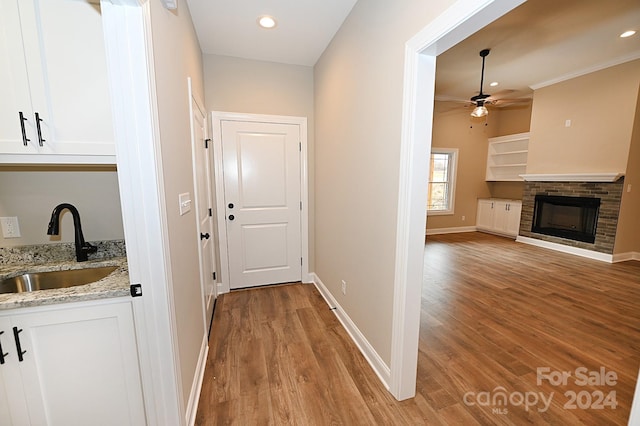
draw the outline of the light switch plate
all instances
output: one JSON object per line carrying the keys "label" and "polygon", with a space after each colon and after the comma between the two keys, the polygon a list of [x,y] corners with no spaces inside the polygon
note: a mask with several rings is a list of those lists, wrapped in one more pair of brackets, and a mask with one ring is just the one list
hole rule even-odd
{"label": "light switch plate", "polygon": [[19,226],[18,219],[17,217],[2,217],[0,220],[3,236],[5,238],[17,238],[21,237]]}
{"label": "light switch plate", "polygon": [[187,213],[191,210],[191,205],[192,201],[190,195],[190,193],[181,193],[183,194],[179,194],[179,208],[180,214],[181,216]]}

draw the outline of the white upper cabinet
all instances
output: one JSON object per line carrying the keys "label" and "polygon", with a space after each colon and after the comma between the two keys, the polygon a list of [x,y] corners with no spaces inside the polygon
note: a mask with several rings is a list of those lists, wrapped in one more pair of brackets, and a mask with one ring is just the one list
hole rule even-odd
{"label": "white upper cabinet", "polygon": [[100,6],[83,0],[0,0],[0,54],[3,58],[0,67],[0,163],[80,163],[115,164],[115,149]]}

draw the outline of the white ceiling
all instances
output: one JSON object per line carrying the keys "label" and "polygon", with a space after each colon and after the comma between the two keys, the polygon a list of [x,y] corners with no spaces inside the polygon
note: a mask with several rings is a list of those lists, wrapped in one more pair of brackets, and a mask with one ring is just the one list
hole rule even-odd
{"label": "white ceiling", "polygon": [[[640,0],[530,0],[519,7],[437,57],[436,98],[466,100],[479,92],[481,61],[479,51],[485,48],[492,49],[486,60],[484,92],[503,98],[517,98],[531,96],[532,87],[630,60],[640,58],[640,33],[628,39],[619,39],[619,34],[628,29],[640,30]],[[300,65],[313,66],[355,4],[357,0],[187,0],[203,53],[223,55]],[[264,14],[273,15],[278,21],[278,27],[269,31],[259,28],[256,23],[257,17]],[[501,84],[495,88],[487,87],[493,80]]]}
{"label": "white ceiling", "polygon": [[[313,67],[355,4],[357,0],[187,0],[203,54],[215,54],[267,61],[309,66]],[[278,23],[276,29],[266,30],[259,27],[256,22],[260,15],[269,15],[275,17]]]}
{"label": "white ceiling", "polygon": [[[486,59],[484,93],[496,94],[498,98],[517,98],[531,95],[532,89],[568,78],[627,61],[640,58],[640,1],[633,0],[530,0],[439,56],[436,62],[436,99],[450,99],[467,100],[479,92],[482,60],[478,51],[489,47],[491,51]],[[625,39],[618,37],[622,32],[629,29],[639,30],[635,36]],[[488,86],[493,80],[501,83],[496,88]]]}

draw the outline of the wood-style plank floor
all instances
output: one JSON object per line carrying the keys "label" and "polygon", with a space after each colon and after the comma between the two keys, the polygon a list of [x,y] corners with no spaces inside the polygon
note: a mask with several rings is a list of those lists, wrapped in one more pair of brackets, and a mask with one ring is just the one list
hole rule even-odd
{"label": "wood-style plank floor", "polygon": [[[469,233],[428,237],[425,249],[425,276],[423,289],[417,393],[416,398],[398,403],[386,391],[315,288],[310,285],[294,284],[233,292],[220,297],[215,312],[209,353],[196,425],[234,424],[241,425],[293,424],[300,425],[508,425],[537,424],[568,425],[626,425],[640,362],[640,262],[628,262],[611,265],[521,244],[508,239],[480,233]],[[565,384],[537,378],[537,368],[544,368],[551,380],[569,371]],[[585,375],[592,384],[581,385]]]}

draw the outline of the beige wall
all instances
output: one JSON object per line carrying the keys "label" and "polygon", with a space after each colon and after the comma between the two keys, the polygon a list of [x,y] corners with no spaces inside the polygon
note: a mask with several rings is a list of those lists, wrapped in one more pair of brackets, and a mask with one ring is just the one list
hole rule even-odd
{"label": "beige wall", "polygon": [[83,232],[86,241],[114,240],[124,238],[117,175],[115,170],[103,167],[97,170],[88,171],[86,167],[6,167],[0,169],[0,217],[18,217],[21,238],[4,239],[0,232],[0,247],[67,242],[74,242],[74,228],[71,214],[65,211],[62,216],[60,236],[46,236],[47,227],[53,208],[63,202],[71,203],[79,210]]}
{"label": "beige wall", "polygon": [[428,215],[427,230],[436,229],[475,226],[477,205],[477,199],[488,197],[522,199],[523,182],[485,182],[488,143],[487,138],[525,132],[529,131],[531,106],[524,107],[492,109],[486,121],[470,118],[468,109],[458,107],[442,106],[437,101],[436,108],[438,112],[434,115],[432,147],[440,147],[459,148],[459,154],[454,211],[454,215]]}
{"label": "beige wall", "polygon": [[[357,2],[351,13],[315,66],[315,179],[316,219],[315,272],[385,362],[390,363],[397,215],[404,58],[405,42],[454,2],[443,0],[427,2],[420,0],[368,0]],[[341,279],[347,282],[346,296],[341,293]]]}
{"label": "beige wall", "polygon": [[177,342],[175,344],[179,354],[183,404],[187,402],[195,375],[199,352],[205,332],[202,305],[202,294],[200,284],[195,210],[180,217],[178,206],[178,194],[188,192],[194,197],[190,133],[189,100],[187,86],[187,76],[192,78],[194,91],[200,98],[204,98],[201,54],[186,1],[180,0],[176,11],[166,10],[160,1],[150,1],[153,42],[153,46],[162,166],[161,178],[163,182],[166,201],[166,214],[169,242],[169,250]]}
{"label": "beige wall", "polygon": [[521,133],[528,132],[530,131],[532,108],[532,104],[524,106],[511,106],[492,110],[491,115],[490,122],[494,121],[493,116],[496,115],[494,127],[490,129],[491,133],[491,137],[495,137]]}
{"label": "beige wall", "polygon": [[[543,88],[535,91],[531,123],[531,137],[529,147],[527,173],[623,172],[626,170],[640,77],[640,59]],[[571,127],[565,127],[565,120],[572,120]]]}
{"label": "beige wall", "polygon": [[309,258],[310,271],[314,270],[314,142],[313,67],[284,64],[216,55],[204,55],[205,103],[208,111],[221,111],[307,117],[308,141],[309,211]]}
{"label": "beige wall", "polygon": [[264,114],[299,116],[304,116],[311,120],[313,116],[313,68],[304,66],[284,64],[217,55],[204,55],[205,102],[208,110]]}
{"label": "beige wall", "polygon": [[491,119],[487,121],[487,126],[484,125],[484,120],[478,121],[470,119],[468,108],[457,108],[450,111],[434,114],[432,141],[432,148],[458,148],[458,170],[456,176],[456,185],[453,215],[428,215],[427,222],[427,229],[433,229],[457,227],[474,226],[476,217],[477,199],[490,196],[489,189],[485,178],[486,172],[487,140],[494,130],[497,114],[491,113]]}
{"label": "beige wall", "polygon": [[632,134],[630,150],[625,179],[625,187],[623,191],[622,199],[614,249],[614,254],[634,252],[640,253],[640,93],[638,99],[635,114],[635,121]]}

